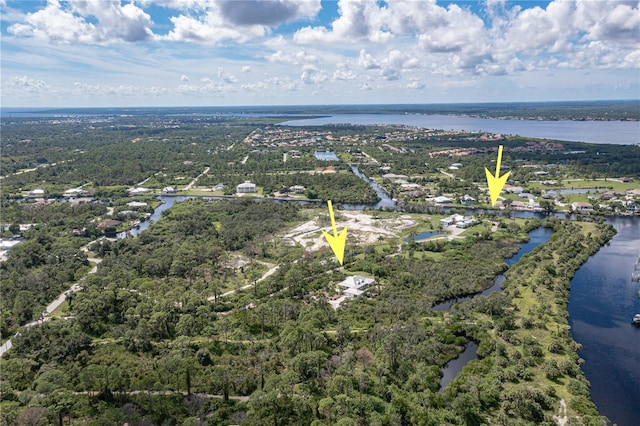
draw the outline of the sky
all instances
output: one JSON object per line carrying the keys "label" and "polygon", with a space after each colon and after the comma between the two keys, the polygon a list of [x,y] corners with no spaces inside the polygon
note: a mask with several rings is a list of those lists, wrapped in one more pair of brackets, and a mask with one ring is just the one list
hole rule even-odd
{"label": "sky", "polygon": [[0,101],[2,107],[202,106],[485,102],[640,99],[640,1],[578,0],[530,1],[342,0],[337,1],[305,0],[0,0]]}

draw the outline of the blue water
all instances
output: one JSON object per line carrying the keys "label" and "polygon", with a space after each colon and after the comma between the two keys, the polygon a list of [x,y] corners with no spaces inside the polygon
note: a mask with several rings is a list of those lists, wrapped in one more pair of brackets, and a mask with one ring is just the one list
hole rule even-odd
{"label": "blue water", "polygon": [[631,326],[631,319],[635,313],[640,313],[640,300],[638,296],[638,284],[630,280],[634,264],[640,254],[640,218],[624,218],[620,217],[607,220],[617,229],[618,233],[610,242],[587,260],[576,273],[572,281],[568,308],[571,330],[574,340],[583,345],[579,354],[585,361],[582,368],[591,385],[592,398],[601,414],[620,426],[635,426],[640,424],[640,404],[637,399],[640,394],[640,327]]}
{"label": "blue water", "polygon": [[287,121],[279,124],[291,126],[315,126],[329,124],[381,125],[403,125],[431,129],[486,132],[570,141],[609,144],[640,144],[640,121],[546,121],[486,119],[463,116],[445,115],[406,115],[384,114],[334,114],[327,117]]}
{"label": "blue water", "polygon": [[405,242],[407,242],[411,240],[416,241],[423,240],[439,234],[439,231],[424,231],[417,234],[412,238],[407,237],[402,240]]}
{"label": "blue water", "polygon": [[529,253],[538,246],[543,243],[549,240],[550,236],[553,234],[553,230],[549,228],[539,227],[529,232],[530,240],[527,242],[521,245],[519,250],[516,254],[509,258],[506,258],[505,261],[509,267],[513,266],[517,262],[519,261],[522,256]]}

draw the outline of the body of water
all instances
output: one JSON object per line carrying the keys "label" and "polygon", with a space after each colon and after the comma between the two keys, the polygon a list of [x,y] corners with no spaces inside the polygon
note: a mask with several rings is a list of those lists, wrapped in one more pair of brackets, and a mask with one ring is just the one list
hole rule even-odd
{"label": "body of water", "polygon": [[450,115],[407,115],[385,114],[335,114],[327,117],[286,121],[279,124],[291,126],[312,126],[332,124],[379,125],[404,125],[423,128],[462,131],[473,131],[532,137],[581,142],[630,145],[640,143],[640,121],[548,121],[487,119]]}
{"label": "body of water", "polygon": [[452,381],[465,365],[476,358],[478,346],[475,342],[469,341],[465,346],[464,351],[460,353],[458,357],[447,363],[443,368],[443,376],[440,383],[440,389],[441,391]]}
{"label": "body of water", "polygon": [[[511,257],[505,259],[505,263],[510,267],[516,263],[522,256],[531,252],[538,246],[548,241],[553,232],[553,230],[549,228],[540,227],[533,230],[528,233],[530,239],[527,243],[522,243],[517,253]],[[477,294],[458,298],[449,299],[437,304],[431,308],[435,311],[448,311],[453,305],[478,296],[487,296],[492,292],[501,290],[501,284],[506,278],[502,273],[496,277],[492,286]]]}
{"label": "body of water", "polygon": [[379,197],[380,201],[374,205],[365,205],[361,204],[357,205],[350,205],[346,204],[343,206],[347,209],[351,209],[360,210],[367,207],[378,209],[394,209],[397,203],[382,188],[361,172],[359,170],[356,166],[350,165],[351,169],[354,174],[362,179],[369,184]]}
{"label": "body of water", "polygon": [[640,404],[637,399],[640,394],[640,328],[630,324],[633,315],[640,312],[640,301],[638,297],[638,283],[631,282],[631,274],[640,253],[640,218],[628,218],[620,217],[607,220],[618,230],[617,235],[605,246],[587,260],[577,272],[572,281],[568,308],[570,325],[574,340],[583,345],[579,354],[585,361],[582,368],[591,385],[592,398],[601,414],[620,426],[638,426],[640,419]]}
{"label": "body of water", "polygon": [[404,242],[407,242],[411,240],[416,241],[423,240],[439,234],[440,234],[440,232],[436,230],[437,231],[424,231],[416,234],[413,238],[409,238],[409,237],[403,239]]}

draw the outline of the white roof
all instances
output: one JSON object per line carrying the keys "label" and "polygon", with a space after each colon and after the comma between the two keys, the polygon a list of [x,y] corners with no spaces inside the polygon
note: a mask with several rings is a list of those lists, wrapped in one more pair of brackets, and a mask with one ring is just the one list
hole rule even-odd
{"label": "white roof", "polygon": [[343,291],[343,294],[348,295],[359,296],[363,294],[364,292],[364,291],[356,289],[357,288],[348,288]]}
{"label": "white roof", "polygon": [[375,282],[375,280],[371,278],[368,278],[357,275],[353,276],[349,276],[343,281],[338,284],[339,286],[347,288],[351,288],[358,289],[366,285],[369,285]]}
{"label": "white roof", "polygon": [[449,198],[444,196],[439,196],[434,198],[434,202],[439,203],[445,203],[453,201]]}

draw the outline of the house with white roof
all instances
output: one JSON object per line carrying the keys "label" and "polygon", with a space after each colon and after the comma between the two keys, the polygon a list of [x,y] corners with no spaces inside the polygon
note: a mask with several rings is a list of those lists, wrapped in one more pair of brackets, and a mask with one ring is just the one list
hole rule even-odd
{"label": "house with white roof", "polygon": [[237,186],[237,193],[253,193],[257,192],[256,186],[255,184],[250,182],[251,181],[245,181],[245,182],[238,185]]}
{"label": "house with white roof", "polygon": [[373,278],[369,278],[357,275],[348,277],[343,281],[339,283],[338,282],[338,286],[343,288],[342,292],[346,297],[351,298],[357,297],[363,294],[375,281]]}

